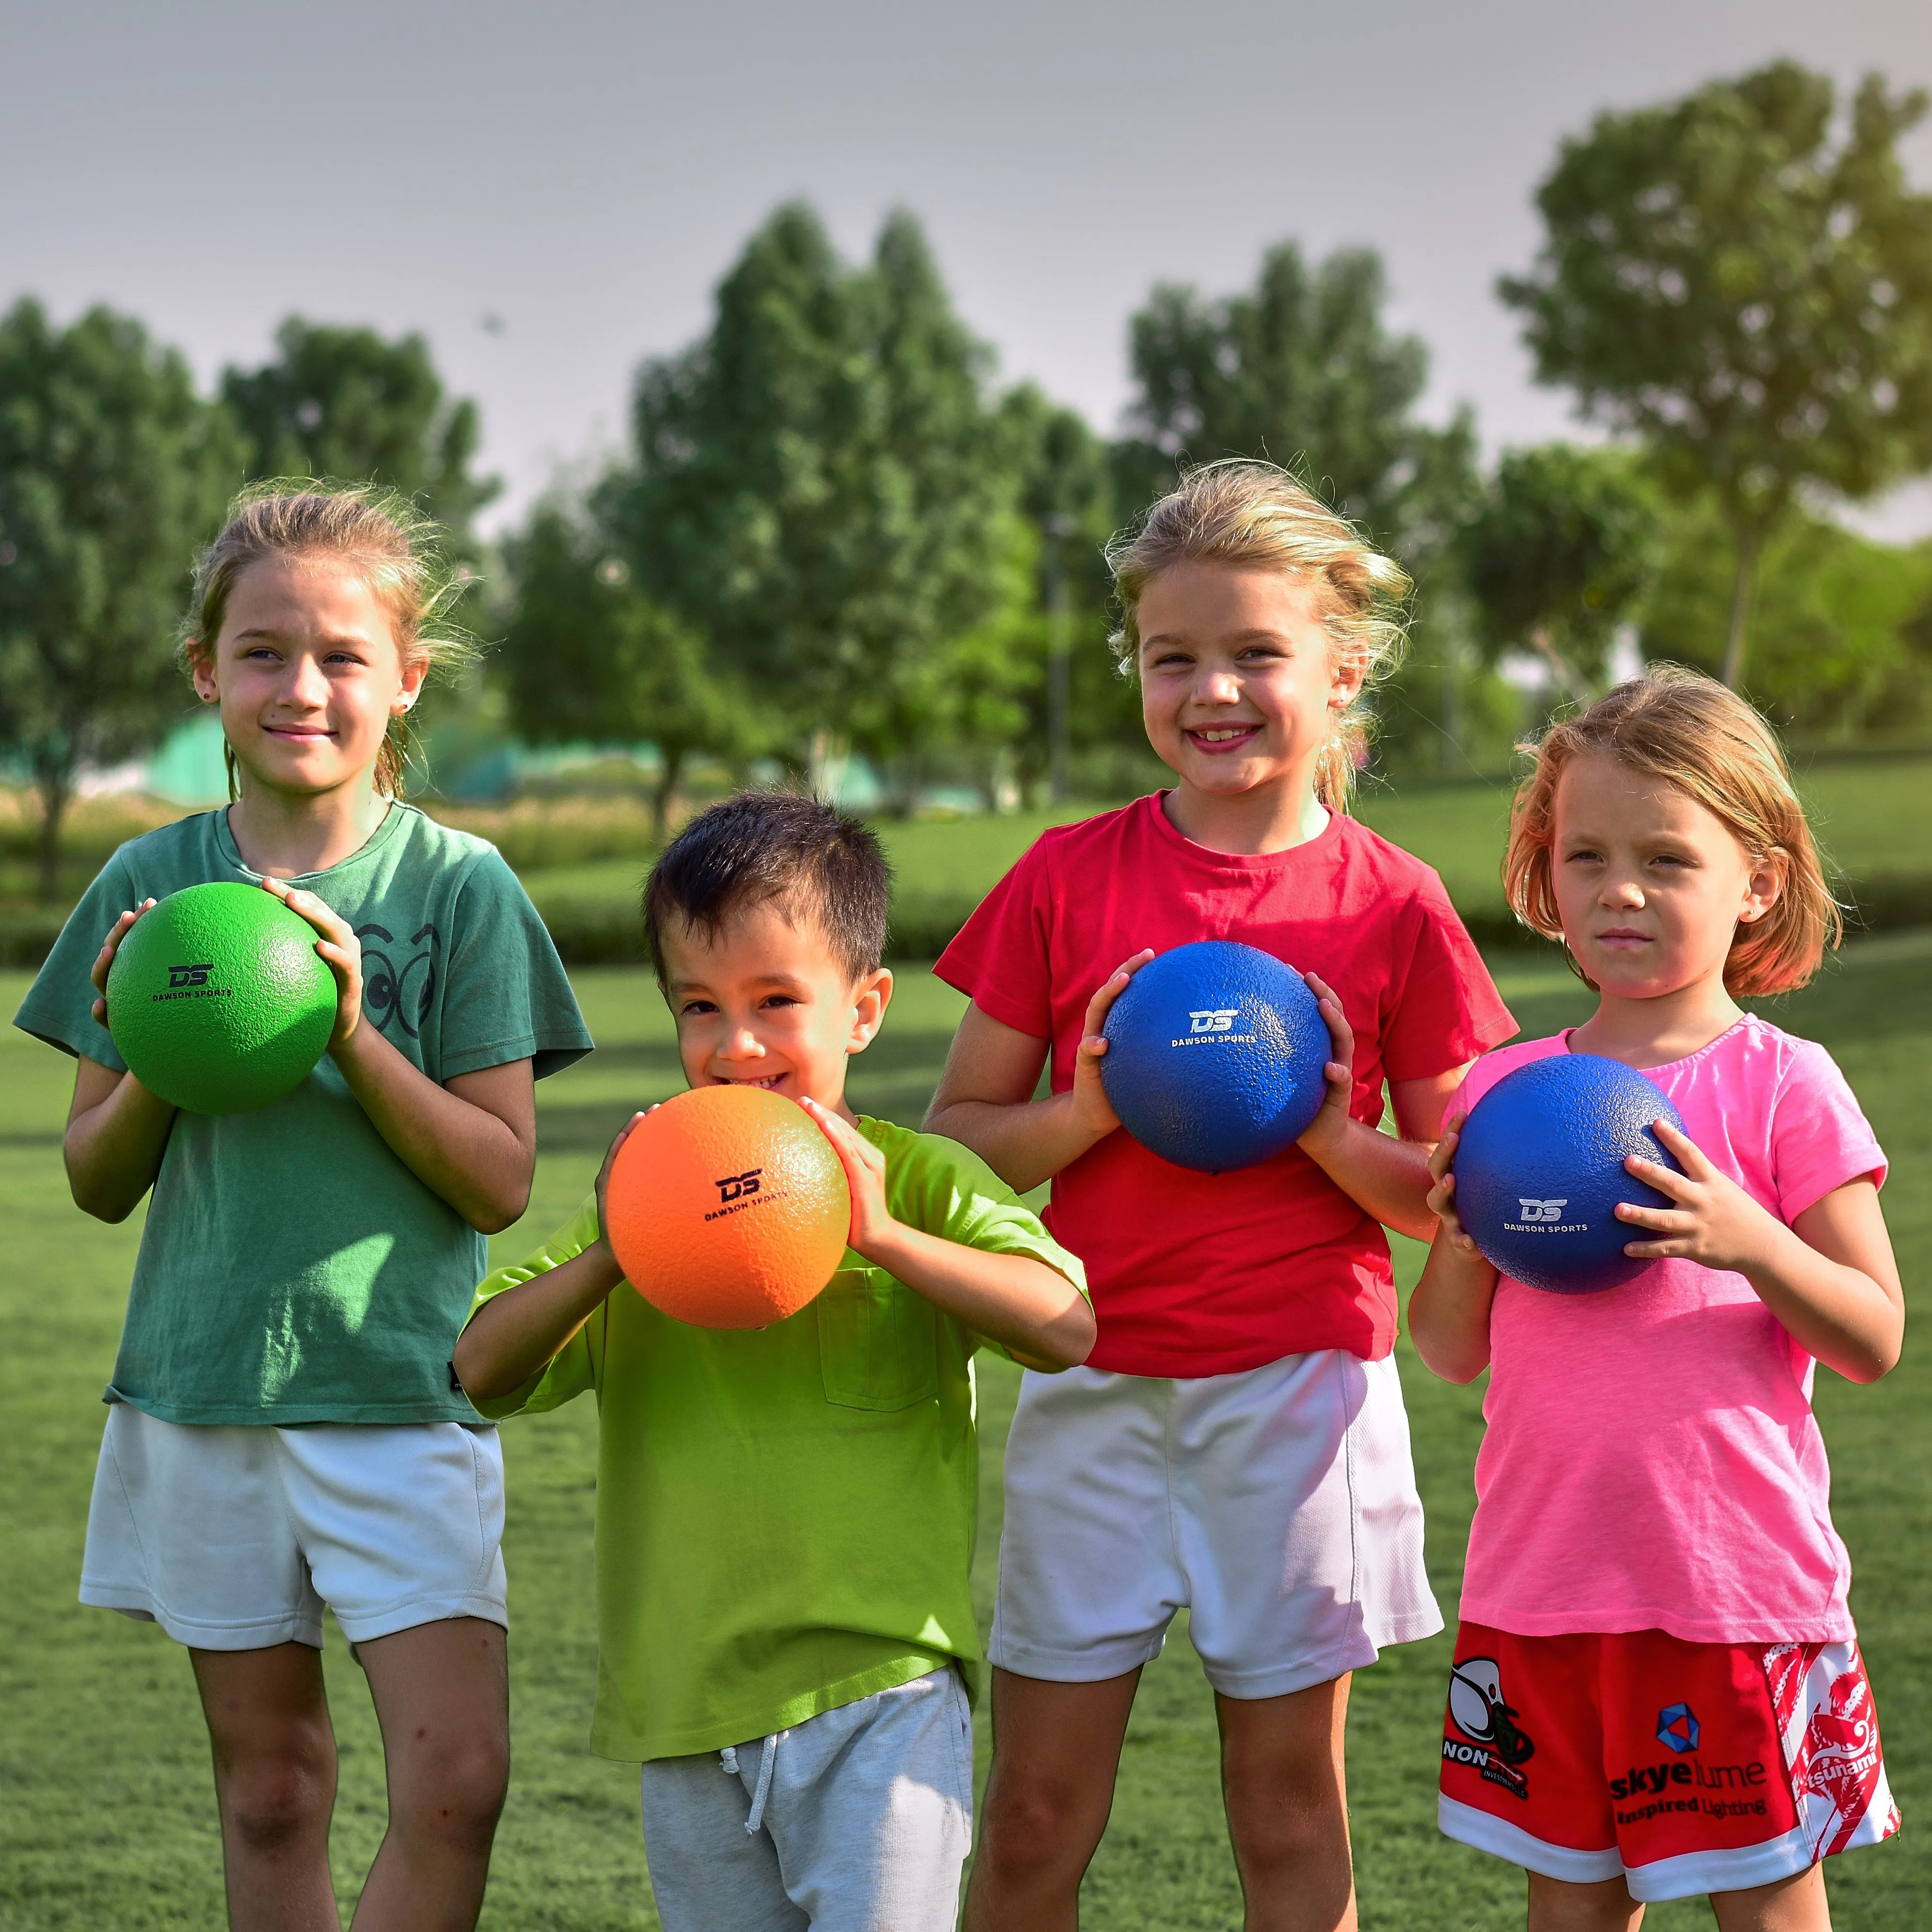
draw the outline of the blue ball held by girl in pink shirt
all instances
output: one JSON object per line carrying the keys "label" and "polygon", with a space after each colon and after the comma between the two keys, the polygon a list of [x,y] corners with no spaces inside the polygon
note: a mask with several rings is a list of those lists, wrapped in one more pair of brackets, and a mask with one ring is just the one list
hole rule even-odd
{"label": "blue ball held by girl in pink shirt", "polygon": [[1637,1232],[1615,1214],[1619,1202],[1667,1210],[1674,1204],[1665,1195],[1631,1177],[1624,1162],[1634,1155],[1682,1171],[1651,1129],[1660,1118],[1683,1131],[1679,1114],[1653,1081],[1620,1062],[1600,1055],[1570,1052],[1536,1060],[1506,1075],[1481,1099],[1462,1127],[1455,1160],[1456,1212],[1484,1258],[1501,1273],[1541,1289],[1570,1294],[1599,1292],[1624,1284],[1649,1265],[1623,1252]]}

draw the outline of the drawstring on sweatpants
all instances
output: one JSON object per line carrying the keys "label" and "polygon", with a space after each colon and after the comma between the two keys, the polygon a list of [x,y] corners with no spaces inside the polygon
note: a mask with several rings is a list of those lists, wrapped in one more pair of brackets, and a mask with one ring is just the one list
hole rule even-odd
{"label": "drawstring on sweatpants", "polygon": [[[762,1826],[774,1773],[778,1734],[774,1732],[764,1739],[760,1766],[750,1812],[744,1828],[748,1834],[756,1834]],[[736,1747],[726,1747],[720,1753],[720,1768],[728,1774],[736,1777],[740,1771]]]}

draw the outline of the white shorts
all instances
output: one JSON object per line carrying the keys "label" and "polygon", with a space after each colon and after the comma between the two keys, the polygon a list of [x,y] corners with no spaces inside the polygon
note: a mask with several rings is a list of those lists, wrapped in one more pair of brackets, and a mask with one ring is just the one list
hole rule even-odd
{"label": "white shorts", "polygon": [[1444,1628],[1423,1566],[1423,1521],[1396,1365],[1331,1349],[1293,1355],[1248,1372],[1175,1381],[1076,1368],[1055,1376],[1026,1372],[1005,1456],[1005,1515],[989,1660],[1014,1674],[1056,1682],[1097,1682],[1134,1670],[1158,1655],[1176,1610],[1189,1609],[1191,1637],[1214,1689],[1234,1699],[1259,1700],[1306,1688],[1375,1661],[1380,1646],[1421,1639]]}
{"label": "white shorts", "polygon": [[295,1641],[320,1648],[325,1602],[352,1645],[445,1618],[471,1616],[507,1626],[505,1573],[500,1552],[505,1496],[500,1447],[494,1426],[465,1424],[252,1426],[175,1424],[119,1402],[110,1408],[89,1512],[80,1600],[158,1623],[176,1641],[202,1649],[242,1652]]}
{"label": "white shorts", "polygon": [[722,1751],[649,1761],[642,1766],[641,1800],[647,1856],[657,1910],[667,1932],[954,1932],[960,1876],[971,1842],[973,1754],[970,1711],[957,1672],[948,1667],[813,1717],[793,1728]]}

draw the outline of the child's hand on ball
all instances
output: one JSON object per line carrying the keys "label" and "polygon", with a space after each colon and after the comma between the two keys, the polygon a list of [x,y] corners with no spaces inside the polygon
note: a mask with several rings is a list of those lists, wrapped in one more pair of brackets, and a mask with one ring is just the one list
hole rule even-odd
{"label": "child's hand on ball", "polygon": [[654,1107],[634,1114],[614,1136],[596,1177],[594,1190],[599,1238],[608,1245],[608,1234],[606,1204],[610,1177],[619,1151],[637,1125],[657,1109]]}
{"label": "child's hand on ball", "polygon": [[1353,1088],[1354,1036],[1336,993],[1312,972],[1302,976],[1317,1001],[1318,1009],[1330,1031],[1333,1057],[1324,1069],[1326,1086],[1321,1108],[1296,1144],[1308,1151],[1346,1132],[1351,1117],[1349,1110]]}
{"label": "child's hand on ball", "polygon": [[1452,1165],[1467,1113],[1458,1113],[1444,1124],[1441,1135],[1429,1155],[1428,1166],[1433,1184],[1426,1198],[1427,1208],[1438,1219],[1442,1234],[1456,1250],[1472,1256],[1477,1252],[1475,1242],[1464,1228],[1456,1211],[1454,1199],[1455,1180]]}
{"label": "child's hand on ball", "polygon": [[1624,1162],[1627,1172],[1671,1198],[1675,1206],[1665,1210],[1620,1202],[1615,1210],[1618,1218],[1651,1232],[1655,1238],[1627,1243],[1623,1252],[1633,1259],[1687,1258],[1714,1270],[1745,1270],[1764,1262],[1784,1231],[1783,1224],[1727,1175],[1718,1170],[1687,1136],[1663,1120],[1653,1123],[1653,1132],[1684,1168],[1681,1174],[1657,1161],[1633,1155]]}
{"label": "child's hand on ball", "polygon": [[1125,962],[1092,995],[1086,1012],[1075,1064],[1071,1096],[1074,1118],[1092,1139],[1097,1140],[1116,1130],[1121,1124],[1105,1093],[1101,1076],[1101,1064],[1108,1044],[1103,1031],[1108,1013],[1135,973],[1155,956],[1154,950],[1147,947]]}
{"label": "child's hand on ball", "polygon": [[98,994],[91,1009],[95,1022],[104,1027],[108,1024],[106,992],[109,974],[120,945],[140,918],[158,903],[155,899],[149,897],[134,909],[122,912],[107,935],[89,974]]}
{"label": "child's hand on ball", "polygon": [[321,937],[314,950],[335,974],[338,988],[337,1018],[326,1050],[332,1054],[346,1046],[357,1031],[362,1015],[363,986],[360,941],[345,921],[315,894],[293,889],[281,880],[265,877],[261,884],[291,910],[314,927]]}
{"label": "child's hand on ball", "polygon": [[889,1244],[900,1226],[890,1214],[885,1196],[886,1162],[884,1154],[839,1114],[808,1096],[800,1102],[829,1140],[845,1171],[852,1204],[852,1217],[847,1244],[868,1261],[881,1265],[875,1250]]}

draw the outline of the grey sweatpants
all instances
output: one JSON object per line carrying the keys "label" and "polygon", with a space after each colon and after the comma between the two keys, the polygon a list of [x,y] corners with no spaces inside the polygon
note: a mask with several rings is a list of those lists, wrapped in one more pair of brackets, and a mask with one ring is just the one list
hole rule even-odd
{"label": "grey sweatpants", "polygon": [[957,1918],[960,1875],[971,1843],[972,1747],[969,1705],[958,1674],[950,1667],[810,1718],[793,1728],[711,1754],[649,1761],[642,1766],[641,1803],[648,1862],[658,1910],[667,1932],[953,1932]]}

